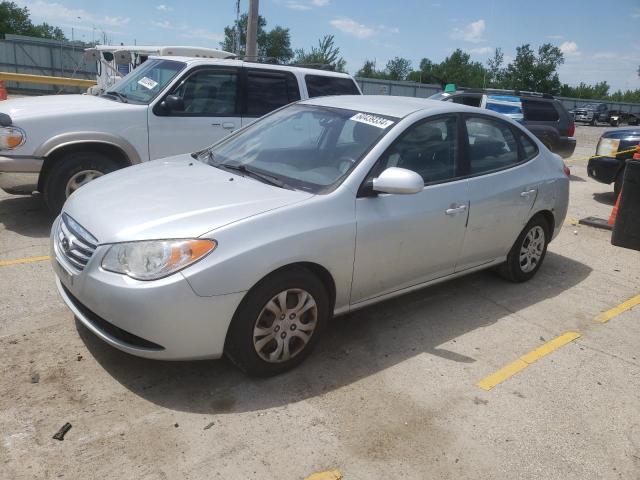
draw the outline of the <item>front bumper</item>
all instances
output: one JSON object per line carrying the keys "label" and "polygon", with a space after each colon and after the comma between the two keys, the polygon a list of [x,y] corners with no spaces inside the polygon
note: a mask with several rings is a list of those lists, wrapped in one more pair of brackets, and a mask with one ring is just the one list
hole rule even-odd
{"label": "front bumper", "polygon": [[227,330],[234,314],[245,292],[209,297],[197,296],[181,272],[159,280],[143,282],[102,270],[99,264],[109,246],[99,246],[83,270],[77,271],[65,259],[51,236],[51,254],[58,290],[62,298],[75,315],[90,331],[109,344],[121,350],[134,355],[153,359],[180,360],[219,358],[223,353]]}
{"label": "front bumper", "polygon": [[575,114],[574,119],[575,122],[585,122],[589,123],[593,120],[594,116],[593,114]]}
{"label": "front bumper", "polygon": [[601,183],[610,184],[614,182],[619,172],[624,166],[625,161],[614,157],[600,157],[596,158],[591,158],[588,163],[587,168],[588,176]]}
{"label": "front bumper", "polygon": [[0,188],[6,192],[12,194],[29,194],[36,190],[40,173],[44,160],[43,158],[24,156],[0,156]]}

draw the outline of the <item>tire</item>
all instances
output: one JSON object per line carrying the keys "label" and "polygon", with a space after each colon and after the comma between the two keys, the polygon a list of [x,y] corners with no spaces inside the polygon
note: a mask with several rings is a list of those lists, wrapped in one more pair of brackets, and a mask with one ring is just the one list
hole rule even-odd
{"label": "tire", "polygon": [[74,152],[66,154],[57,159],[54,165],[47,175],[44,181],[43,194],[44,201],[52,214],[57,215],[61,210],[68,196],[81,186],[93,179],[121,168],[119,164],[102,153],[85,151],[87,152]]}
{"label": "tire", "polygon": [[[225,355],[241,370],[250,376],[267,377],[282,373],[299,365],[312,351],[327,323],[331,314],[329,297],[323,282],[307,269],[295,267],[269,275],[250,290],[237,309],[230,325],[225,344]],[[280,300],[282,292],[287,292],[285,304],[287,305],[284,315],[280,307]],[[305,302],[301,302],[305,292],[309,297]],[[310,301],[316,305],[310,307]],[[301,303],[303,307],[296,309]]]}
{"label": "tire", "polygon": [[594,115],[590,123],[591,126],[597,126],[597,120],[595,115]]}
{"label": "tire", "polygon": [[617,175],[615,180],[614,183],[614,193],[616,198],[616,200],[622,188],[623,181],[624,175],[624,170],[621,170]]}
{"label": "tire", "polygon": [[[530,280],[537,272],[541,266],[546,255],[547,249],[551,234],[549,225],[546,219],[540,214],[536,214],[529,222],[522,231],[515,242],[508,255],[506,262],[499,267],[498,271],[501,276],[510,281],[516,283],[524,282]],[[532,248],[524,260],[524,266],[521,261],[521,254],[525,251],[533,238],[529,235],[532,234],[534,239],[538,239]],[[542,244],[539,244],[540,239],[539,234],[545,235],[542,239]]]}

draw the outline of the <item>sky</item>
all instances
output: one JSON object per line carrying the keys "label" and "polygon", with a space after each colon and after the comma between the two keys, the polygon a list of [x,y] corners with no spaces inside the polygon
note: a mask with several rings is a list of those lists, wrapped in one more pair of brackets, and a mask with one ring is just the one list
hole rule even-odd
{"label": "sky", "polygon": [[[559,68],[561,82],[575,85],[582,81],[588,83],[606,80],[613,89],[640,89],[640,0],[546,0],[526,1],[514,0],[456,1],[430,0],[260,0],[260,13],[267,19],[267,29],[279,25],[290,29],[293,48],[308,48],[326,34],[334,34],[350,73],[355,73],[367,59],[375,60],[378,68],[383,68],[389,59],[398,56],[410,59],[415,69],[424,57],[438,63],[458,47],[470,53],[473,60],[485,63],[496,47],[502,48],[507,62],[514,57],[517,46],[528,43],[535,48],[546,42],[559,46],[565,55],[565,64]],[[29,8],[34,22],[45,22],[61,27],[68,37],[88,41],[105,31],[113,43],[204,46],[218,48],[226,25],[231,25],[235,18],[235,0],[111,0],[107,1],[47,0],[13,0]],[[241,12],[247,12],[249,0],[241,0]]]}

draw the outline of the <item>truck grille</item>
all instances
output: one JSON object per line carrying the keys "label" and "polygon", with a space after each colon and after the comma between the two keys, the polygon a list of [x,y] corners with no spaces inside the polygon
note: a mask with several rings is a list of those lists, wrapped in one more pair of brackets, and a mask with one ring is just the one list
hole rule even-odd
{"label": "truck grille", "polygon": [[74,220],[66,214],[63,213],[57,226],[56,239],[58,250],[61,256],[74,268],[81,272],[87,264],[97,247],[98,241],[93,236]]}

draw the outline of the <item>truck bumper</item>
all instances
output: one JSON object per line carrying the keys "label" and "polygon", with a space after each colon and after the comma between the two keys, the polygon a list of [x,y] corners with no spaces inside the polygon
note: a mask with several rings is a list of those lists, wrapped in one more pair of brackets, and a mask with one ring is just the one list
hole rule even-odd
{"label": "truck bumper", "polygon": [[575,137],[561,137],[555,148],[555,152],[563,158],[567,158],[572,156],[575,150],[576,146],[576,141]]}
{"label": "truck bumper", "polygon": [[44,160],[43,158],[23,156],[0,156],[0,188],[6,192],[12,194],[29,194],[36,190],[40,173]]}

